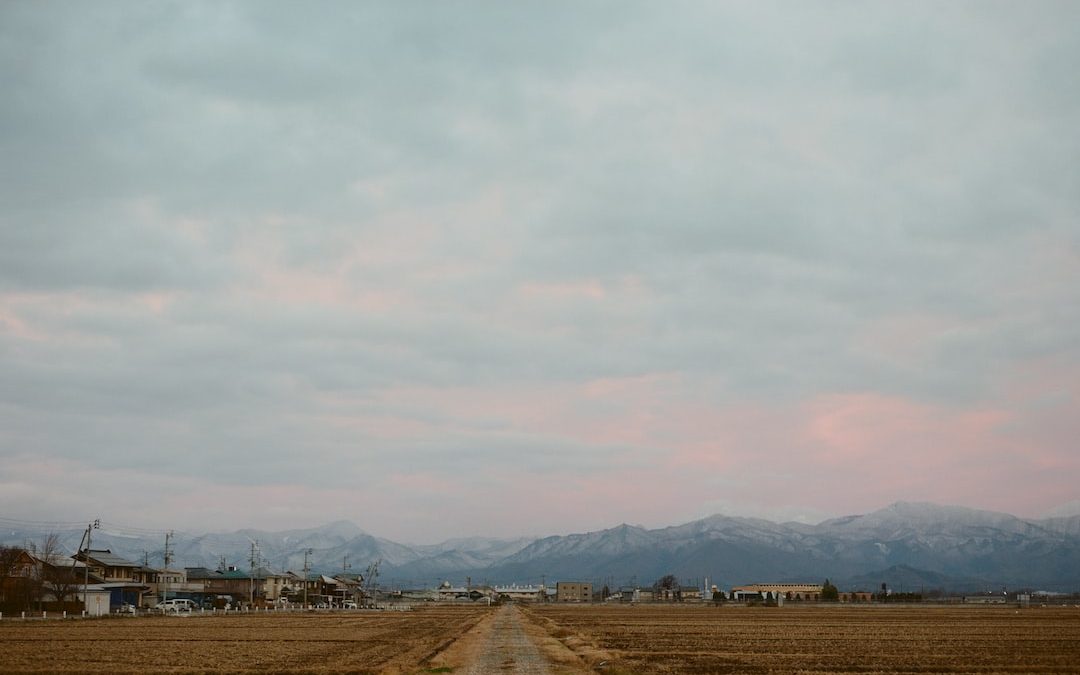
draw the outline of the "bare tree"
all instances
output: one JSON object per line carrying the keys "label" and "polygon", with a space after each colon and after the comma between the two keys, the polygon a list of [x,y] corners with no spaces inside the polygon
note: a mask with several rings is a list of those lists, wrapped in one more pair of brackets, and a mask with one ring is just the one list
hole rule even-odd
{"label": "bare tree", "polygon": [[65,602],[68,596],[74,594],[78,582],[74,573],[74,560],[63,555],[63,551],[58,534],[48,533],[39,544],[31,544],[30,551],[37,561],[29,577],[30,589],[33,599],[37,601],[40,610],[47,597],[52,596],[56,601]]}
{"label": "bare tree", "polygon": [[46,580],[51,586],[53,595],[58,603],[65,603],[78,599],[78,591],[81,586],[82,582],[77,573],[74,558],[58,554],[48,564],[46,575]]}

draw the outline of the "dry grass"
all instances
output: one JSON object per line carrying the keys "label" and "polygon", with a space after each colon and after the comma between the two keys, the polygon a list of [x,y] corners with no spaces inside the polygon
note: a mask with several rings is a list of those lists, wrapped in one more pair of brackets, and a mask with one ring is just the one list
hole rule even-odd
{"label": "dry grass", "polygon": [[1080,608],[1037,609],[941,607],[937,608],[820,606],[792,608],[763,608],[691,606],[544,606],[529,609],[536,621],[595,667],[599,656],[608,656],[604,668],[614,672],[653,673],[823,673],[846,672],[875,673],[1037,673],[1080,673]]}
{"label": "dry grass", "polygon": [[[832,607],[762,608],[690,606],[543,606],[525,607],[526,631],[559,673],[598,668],[608,673],[799,673],[852,672],[875,673],[1080,673],[1080,608],[998,608]],[[458,672],[475,658],[492,614],[488,607],[438,606],[403,612],[168,617],[55,621],[0,622],[0,671],[7,673],[74,672],[103,673],[322,673],[335,672],[368,673]]]}
{"label": "dry grass", "polygon": [[0,671],[7,673],[72,672],[103,673],[250,673],[387,673],[414,672],[428,668],[430,659],[472,628],[491,611],[486,607],[424,607],[411,612],[366,612],[342,614],[299,614],[128,618],[124,619],[49,621],[5,621],[0,624]]}

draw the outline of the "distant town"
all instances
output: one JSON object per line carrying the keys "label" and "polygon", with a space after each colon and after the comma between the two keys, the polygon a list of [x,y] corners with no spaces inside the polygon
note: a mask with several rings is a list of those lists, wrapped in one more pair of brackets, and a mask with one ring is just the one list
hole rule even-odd
{"label": "distant town", "polygon": [[343,572],[331,575],[309,571],[274,571],[254,562],[248,569],[223,564],[217,570],[204,567],[157,568],[121,557],[106,549],[85,548],[70,557],[53,553],[54,539],[47,539],[44,546],[0,546],[0,616],[87,616],[141,613],[377,609],[403,609],[418,603],[735,603],[778,606],[790,603],[879,603],[958,602],[983,604],[1075,602],[1075,597],[1060,593],[1001,592],[958,596],[893,591],[884,584],[878,590],[841,590],[827,580],[820,583],[756,583],[723,588],[705,581],[698,585],[682,583],[668,574],[648,586],[624,585],[615,588],[579,580],[557,580],[552,583],[491,585],[445,581],[435,587],[380,589],[378,583],[379,560],[370,564],[363,573]]}
{"label": "distant town", "polygon": [[797,604],[965,603],[970,604],[1079,604],[1080,515],[1034,520],[958,507],[899,502],[870,513],[834,519],[809,527],[716,515],[686,524],[651,530],[625,524],[599,531],[531,539],[465,538],[434,544],[404,544],[369,534],[347,520],[299,530],[209,533],[139,530],[95,519],[80,528],[0,518],[0,611],[3,617],[125,614],[176,611],[214,612],[409,608],[421,603],[664,604],[746,604],[770,607]]}

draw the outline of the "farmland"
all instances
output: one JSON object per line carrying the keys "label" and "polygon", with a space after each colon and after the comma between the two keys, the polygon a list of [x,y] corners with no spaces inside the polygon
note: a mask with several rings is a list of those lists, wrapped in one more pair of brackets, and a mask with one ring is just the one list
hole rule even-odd
{"label": "farmland", "polygon": [[1074,673],[1080,670],[1080,608],[834,606],[820,605],[776,608],[692,605],[529,605],[498,609],[479,606],[426,605],[406,612],[273,613],[206,616],[0,621],[0,671],[7,673],[74,672],[103,673],[165,672],[170,673],[412,673],[436,670],[470,673],[519,671],[561,673],[586,672],[597,668],[610,673],[764,673],[771,672],[1006,673]]}
{"label": "farmland", "polygon": [[1080,609],[1075,608],[901,607],[865,606],[860,607],[826,606],[771,608],[687,606],[582,606],[546,605],[528,609],[532,618],[581,654],[588,663],[604,659],[613,669],[637,673],[896,672],[925,673],[1024,672],[1074,673],[1080,671]]}
{"label": "farmland", "polygon": [[20,621],[6,620],[0,624],[0,671],[7,673],[48,672],[125,673],[164,672],[274,672],[278,673],[381,672],[412,672],[491,612],[485,607],[426,607],[408,612],[378,612],[238,615],[232,616],[149,617],[94,620]]}

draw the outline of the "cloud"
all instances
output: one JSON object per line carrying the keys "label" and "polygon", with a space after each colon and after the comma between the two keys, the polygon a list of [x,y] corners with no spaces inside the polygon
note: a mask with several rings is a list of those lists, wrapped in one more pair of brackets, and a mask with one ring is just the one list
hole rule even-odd
{"label": "cloud", "polygon": [[[873,508],[887,495],[1038,513],[1067,500],[1078,469],[1069,457],[1076,387],[1066,378],[1080,360],[1080,240],[1074,163],[1077,155],[1076,7],[1057,3],[1021,11],[1007,4],[844,6],[591,4],[586,7],[325,5],[104,3],[96,6],[8,5],[0,13],[0,307],[0,460],[20,462],[22,486],[55,480],[56,467],[124,480],[202,497],[207,523],[234,507],[237,521],[260,518],[231,496],[289,494],[291,499],[377,514],[415,540],[437,536],[423,509],[457,516],[456,534],[512,530],[534,510],[534,528],[558,530],[575,509],[591,512],[590,528],[625,520],[660,525],[721,505],[754,513],[835,513]],[[435,485],[442,476],[462,494],[430,489],[415,506],[393,492],[401,484]],[[1015,497],[1015,476],[1042,481],[1039,496]],[[73,499],[70,508],[93,506],[110,497],[105,490]],[[525,473],[536,481],[519,494],[512,487]],[[130,497],[153,501],[149,487]]]}

